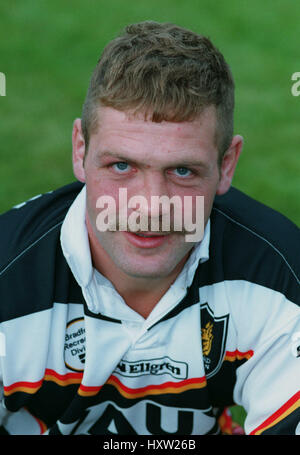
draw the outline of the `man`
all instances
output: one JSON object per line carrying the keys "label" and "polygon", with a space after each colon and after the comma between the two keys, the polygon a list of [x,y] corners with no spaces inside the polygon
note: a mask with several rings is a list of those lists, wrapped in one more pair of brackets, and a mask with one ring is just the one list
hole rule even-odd
{"label": "man", "polygon": [[[124,33],[108,44],[94,71],[84,105],[82,119],[76,119],[73,128],[73,167],[77,182],[18,206],[1,217],[1,332],[5,351],[0,359],[3,388],[2,432],[12,434],[142,434],[165,435],[220,434],[218,419],[224,408],[235,403],[243,406],[247,413],[245,428],[246,434],[294,434],[299,433],[299,289],[299,229],[281,215],[251,199],[230,185],[242,149],[243,137],[233,134],[234,84],[230,70],[222,55],[208,39],[174,25],[144,22],[127,27]],[[199,220],[199,198],[203,197],[203,236],[196,241],[187,241],[187,225],[178,230],[174,224],[188,214]],[[171,206],[151,204],[154,197],[163,197],[178,203]],[[159,229],[143,228],[140,220],[156,222]],[[162,221],[167,213],[172,219],[170,229],[163,228]],[[126,203],[120,196],[120,190],[126,193],[127,201],[139,197],[139,203]],[[110,225],[114,210],[122,215]],[[123,214],[126,208],[125,229]]]}

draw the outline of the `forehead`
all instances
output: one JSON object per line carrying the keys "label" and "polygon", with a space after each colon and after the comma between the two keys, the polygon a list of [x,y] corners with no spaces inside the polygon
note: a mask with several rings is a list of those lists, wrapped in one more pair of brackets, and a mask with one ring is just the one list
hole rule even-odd
{"label": "forehead", "polygon": [[109,107],[99,107],[97,113],[97,127],[90,139],[90,148],[101,154],[108,151],[112,153],[127,153],[135,155],[138,154],[142,158],[145,154],[149,159],[149,155],[154,159],[157,155],[161,157],[166,156],[169,158],[178,158],[182,155],[192,157],[201,153],[211,158],[217,154],[216,135],[216,114],[214,105],[205,109],[201,115],[195,120],[187,122],[155,122],[145,119],[143,114],[134,115],[130,112],[122,112]]}

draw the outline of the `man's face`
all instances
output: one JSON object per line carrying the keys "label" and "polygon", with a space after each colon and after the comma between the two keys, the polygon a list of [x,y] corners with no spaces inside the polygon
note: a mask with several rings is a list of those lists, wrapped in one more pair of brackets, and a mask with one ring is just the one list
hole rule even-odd
{"label": "man's face", "polygon": [[[184,263],[194,243],[187,242],[183,232],[174,231],[161,233],[144,231],[144,237],[128,231],[102,231],[97,228],[97,217],[101,211],[97,206],[97,199],[102,196],[111,196],[116,203],[117,213],[119,206],[119,189],[127,190],[127,201],[134,196],[143,196],[148,203],[142,207],[138,207],[143,216],[149,216],[149,227],[151,217],[158,217],[162,215],[151,209],[151,196],[179,197],[183,201],[185,196],[192,196],[192,200],[196,201],[196,196],[204,196],[204,220],[205,226],[209,217],[216,192],[223,192],[224,183],[222,173],[218,165],[218,151],[215,144],[216,121],[215,108],[208,107],[196,121],[175,123],[171,122],[155,123],[151,121],[145,121],[143,116],[135,117],[108,107],[100,107],[98,111],[98,131],[91,135],[88,152],[84,151],[84,143],[80,129],[80,123],[74,124],[73,137],[73,153],[74,171],[77,178],[86,183],[87,195],[87,224],[94,251],[92,253],[104,256],[113,267],[132,277],[155,278],[167,276]],[[135,209],[130,208],[128,215]]]}

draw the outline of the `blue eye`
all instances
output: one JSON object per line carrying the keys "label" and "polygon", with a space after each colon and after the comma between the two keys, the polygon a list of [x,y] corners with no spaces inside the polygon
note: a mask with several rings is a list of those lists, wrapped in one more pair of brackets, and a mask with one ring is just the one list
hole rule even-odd
{"label": "blue eye", "polygon": [[117,171],[123,173],[121,172],[127,171],[129,167],[128,163],[124,162],[117,162],[112,165]]}
{"label": "blue eye", "polygon": [[188,169],[184,167],[179,167],[175,169],[175,172],[177,172],[177,175],[182,177],[186,177],[190,175],[191,173],[192,172]]}

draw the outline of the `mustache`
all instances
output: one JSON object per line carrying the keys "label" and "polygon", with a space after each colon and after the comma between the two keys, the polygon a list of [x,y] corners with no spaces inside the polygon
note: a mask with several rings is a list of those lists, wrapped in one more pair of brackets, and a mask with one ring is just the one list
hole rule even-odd
{"label": "mustache", "polygon": [[[134,233],[157,234],[181,234],[185,236],[187,242],[193,241],[200,238],[204,231],[204,196],[196,196],[196,201],[193,206],[192,196],[186,196],[185,205],[173,204],[167,197],[167,203],[163,203],[159,205],[153,205],[150,209],[148,204],[138,203],[139,209],[132,209],[133,202],[129,208],[126,203],[122,204],[117,207],[115,201],[111,201],[112,197],[100,196],[96,202],[96,207],[101,209],[96,217],[95,222],[98,231],[105,232],[125,231]],[[91,210],[94,219],[95,213]]]}

